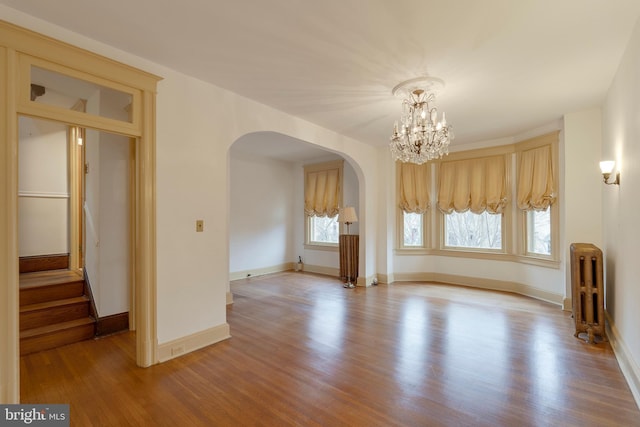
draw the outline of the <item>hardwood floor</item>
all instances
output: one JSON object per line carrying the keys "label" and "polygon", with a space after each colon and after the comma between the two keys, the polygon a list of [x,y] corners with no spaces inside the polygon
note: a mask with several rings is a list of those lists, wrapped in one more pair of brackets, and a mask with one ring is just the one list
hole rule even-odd
{"label": "hardwood floor", "polygon": [[640,425],[640,414],[608,343],[589,345],[574,337],[571,315],[550,304],[510,294],[433,284],[402,284],[345,290],[337,280],[311,274],[290,272],[233,282],[234,304],[227,309],[232,339],[147,369],[135,367],[135,335],[126,333],[21,357],[23,403],[71,403],[71,425],[264,426],[625,426]]}

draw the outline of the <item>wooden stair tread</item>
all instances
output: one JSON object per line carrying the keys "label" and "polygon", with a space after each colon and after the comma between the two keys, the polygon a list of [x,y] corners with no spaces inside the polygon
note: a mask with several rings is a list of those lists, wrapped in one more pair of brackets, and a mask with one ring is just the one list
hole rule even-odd
{"label": "wooden stair tread", "polygon": [[57,300],[52,301],[21,306],[20,309],[20,313],[22,313],[39,310],[63,306],[65,305],[82,304],[89,302],[89,298],[83,295],[83,296]]}
{"label": "wooden stair tread", "polygon": [[95,319],[89,317],[85,318],[43,326],[42,327],[24,330],[20,332],[20,339],[24,339],[46,334],[91,324],[95,323]]}
{"label": "wooden stair tread", "polygon": [[51,285],[57,285],[67,283],[80,282],[84,280],[84,279],[81,273],[77,271],[67,270],[54,270],[50,271],[46,271],[20,274],[19,281],[20,290]]}

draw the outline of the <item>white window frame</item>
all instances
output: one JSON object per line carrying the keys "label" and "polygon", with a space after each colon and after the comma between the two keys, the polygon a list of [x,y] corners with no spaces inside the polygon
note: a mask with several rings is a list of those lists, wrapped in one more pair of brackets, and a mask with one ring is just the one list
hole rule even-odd
{"label": "white window frame", "polygon": [[428,223],[429,213],[427,212],[416,215],[421,215],[421,235],[422,245],[406,245],[404,241],[404,216],[406,213],[400,209],[398,209],[400,218],[398,232],[399,248],[409,250],[419,250],[424,249],[428,247]]}
{"label": "white window frame", "polygon": [[[304,182],[307,182],[307,173],[338,168],[339,170],[339,179],[340,193],[339,198],[340,202],[339,205],[343,206],[344,173],[344,160],[335,160],[316,164],[304,165]],[[339,243],[325,242],[319,242],[311,240],[313,222],[312,218],[315,217],[305,214],[304,213],[305,220],[304,245],[306,249],[310,249],[336,251],[339,249]],[[339,229],[338,234],[341,234],[341,224],[338,224]],[[303,200],[304,198],[304,185],[303,187]]]}
{"label": "white window frame", "polygon": [[[313,230],[315,218],[321,218],[319,217],[305,215],[306,219],[306,223],[305,232],[306,240],[305,244],[310,246],[319,247],[337,248],[339,244],[340,225],[338,222],[338,241],[334,242],[318,241],[311,240],[311,236],[313,235]],[[337,222],[337,214],[335,217]]]}
{"label": "white window frame", "polygon": [[[404,244],[404,211],[398,207],[396,209],[396,252],[417,255],[427,253],[433,247],[432,236],[433,224],[432,224],[434,215],[432,213],[434,204],[433,200],[430,200],[430,206],[425,213],[422,214],[422,245],[418,246]],[[430,195],[435,194],[433,190],[434,182],[434,169],[430,164],[430,169],[428,175],[429,180],[427,185],[430,187]],[[400,182],[400,168],[396,165],[396,183]],[[396,207],[399,203],[399,194],[396,200]],[[396,186],[396,192],[398,192],[398,186]]]}
{"label": "white window frame", "polygon": [[467,252],[496,253],[494,254],[505,254],[507,245],[507,231],[505,226],[506,222],[506,216],[504,213],[500,214],[501,218],[500,224],[501,230],[501,247],[499,248],[466,247],[462,246],[450,246],[446,245],[446,218],[447,214],[440,212],[441,218],[441,226],[439,227],[441,239],[440,240],[440,246],[442,250],[450,251]]}
{"label": "white window frame", "polygon": [[522,262],[536,264],[544,266],[559,266],[559,252],[560,230],[559,205],[561,197],[559,186],[558,175],[559,166],[558,153],[559,138],[557,132],[553,133],[529,140],[518,143],[515,146],[516,170],[515,168],[516,177],[518,172],[517,167],[520,162],[520,156],[523,151],[547,145],[551,146],[552,156],[552,163],[554,182],[554,187],[556,190],[556,201],[549,207],[550,211],[551,233],[551,254],[549,255],[530,252],[528,249],[529,232],[531,228],[528,222],[528,218],[527,211],[522,211],[518,209],[519,213],[517,216],[519,232],[517,236],[518,246],[518,256]]}

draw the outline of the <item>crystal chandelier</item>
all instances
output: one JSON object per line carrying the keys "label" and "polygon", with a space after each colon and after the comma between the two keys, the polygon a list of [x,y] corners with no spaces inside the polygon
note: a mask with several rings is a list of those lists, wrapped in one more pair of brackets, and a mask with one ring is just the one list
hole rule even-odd
{"label": "crystal chandelier", "polygon": [[444,112],[441,120],[438,120],[438,113],[434,103],[436,92],[444,86],[444,81],[431,77],[419,77],[398,84],[392,91],[393,96],[403,96],[401,122],[395,122],[390,144],[390,148],[393,158],[402,162],[421,164],[433,159],[438,159],[447,154],[450,142],[454,137],[451,126],[447,124]]}

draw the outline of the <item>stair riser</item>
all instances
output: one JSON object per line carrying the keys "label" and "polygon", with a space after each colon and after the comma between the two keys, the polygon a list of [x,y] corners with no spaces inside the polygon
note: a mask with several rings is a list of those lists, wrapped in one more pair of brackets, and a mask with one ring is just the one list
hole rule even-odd
{"label": "stair riser", "polygon": [[20,304],[21,306],[46,302],[82,296],[84,289],[84,285],[82,281],[76,282],[25,289],[21,289],[20,294]]}
{"label": "stair riser", "polygon": [[43,309],[35,311],[20,313],[20,331],[35,328],[51,324],[64,322],[72,320],[79,319],[89,316],[89,302],[87,302]]}
{"label": "stair riser", "polygon": [[20,354],[23,355],[29,354],[58,347],[76,342],[93,338],[95,333],[93,324],[88,324],[77,327],[51,333],[35,337],[26,338],[20,341]]}

